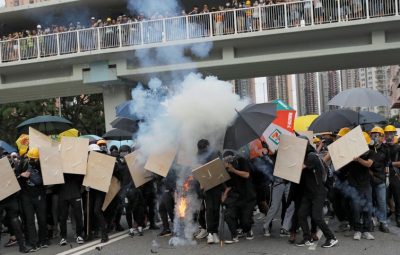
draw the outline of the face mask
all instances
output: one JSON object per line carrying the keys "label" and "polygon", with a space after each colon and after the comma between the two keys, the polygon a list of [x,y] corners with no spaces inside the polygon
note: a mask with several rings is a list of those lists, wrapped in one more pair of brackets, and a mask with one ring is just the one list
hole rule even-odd
{"label": "face mask", "polygon": [[120,152],[120,157],[124,158],[127,154],[128,156],[128,152]]}
{"label": "face mask", "polygon": [[392,143],[394,139],[392,138],[394,138],[393,135],[388,135],[386,138],[386,142],[388,143]]}

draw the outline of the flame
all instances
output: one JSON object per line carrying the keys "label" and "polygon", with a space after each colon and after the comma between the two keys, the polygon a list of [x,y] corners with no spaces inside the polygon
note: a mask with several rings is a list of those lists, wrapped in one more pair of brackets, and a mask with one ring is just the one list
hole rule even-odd
{"label": "flame", "polygon": [[187,205],[187,201],[186,197],[180,197],[178,202],[178,206],[177,208],[178,210],[178,214],[180,218],[184,218],[186,213]]}
{"label": "flame", "polygon": [[190,187],[190,183],[193,179],[193,176],[189,176],[185,182],[184,182],[183,186],[183,190],[184,192],[188,192]]}

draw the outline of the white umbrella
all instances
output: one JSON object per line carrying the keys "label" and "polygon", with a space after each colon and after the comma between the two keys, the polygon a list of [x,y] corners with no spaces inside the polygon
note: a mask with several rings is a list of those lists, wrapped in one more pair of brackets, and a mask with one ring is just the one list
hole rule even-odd
{"label": "white umbrella", "polygon": [[388,98],[379,92],[375,90],[364,88],[352,88],[354,89],[349,89],[341,92],[331,99],[328,103],[328,105],[331,105],[345,107],[365,107],[386,106],[386,107],[390,106],[390,102]]}

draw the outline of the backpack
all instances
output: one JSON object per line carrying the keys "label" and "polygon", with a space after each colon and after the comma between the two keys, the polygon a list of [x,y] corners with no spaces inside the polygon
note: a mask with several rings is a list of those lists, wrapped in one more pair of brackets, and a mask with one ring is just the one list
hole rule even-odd
{"label": "backpack", "polygon": [[325,186],[329,185],[330,181],[330,180],[333,176],[333,169],[323,160],[322,155],[318,154],[319,153],[312,152],[313,154],[317,156],[320,162],[322,171],[322,177],[323,183]]}

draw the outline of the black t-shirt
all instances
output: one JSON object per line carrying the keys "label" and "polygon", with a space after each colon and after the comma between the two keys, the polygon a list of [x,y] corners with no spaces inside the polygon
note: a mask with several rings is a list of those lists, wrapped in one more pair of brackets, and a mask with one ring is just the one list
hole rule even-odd
{"label": "black t-shirt", "polygon": [[[358,189],[364,189],[369,187],[371,178],[370,180],[369,168],[368,168],[357,162],[353,161],[346,166],[348,170],[348,176],[347,174],[349,184],[354,187]],[[374,151],[370,150],[369,151],[362,155],[360,158],[364,160],[368,160],[374,157]]]}
{"label": "black t-shirt", "polygon": [[[395,162],[400,161],[400,145],[396,144],[388,144],[387,146],[390,154],[390,158],[392,162]],[[393,166],[390,170],[390,176],[393,177],[398,173],[400,173],[400,169],[398,168],[395,169]]]}
{"label": "black t-shirt", "polygon": [[251,174],[249,165],[246,159],[242,158],[239,158],[232,163],[233,167],[238,170],[241,171],[249,172],[250,173],[250,177],[248,178],[244,178],[237,175],[233,173],[229,172],[231,178],[226,184],[227,186],[232,188],[231,192],[229,193],[235,193],[239,195],[239,200],[245,201],[249,201],[253,200],[257,197],[256,196],[253,185],[251,179]]}
{"label": "black t-shirt", "polygon": [[317,154],[315,153],[308,153],[306,156],[304,164],[305,164],[306,168],[303,169],[301,176],[300,184],[304,191],[304,192],[308,194],[313,193],[318,193],[325,192],[325,190],[323,178],[323,170],[324,172],[323,166]]}
{"label": "black t-shirt", "polygon": [[373,148],[372,150],[375,152],[371,158],[373,161],[373,163],[371,167],[371,170],[373,174],[373,182],[375,185],[380,184],[385,182],[386,175],[385,174],[385,168],[388,163],[390,160],[390,155],[388,147],[386,145],[382,144],[379,148]]}

